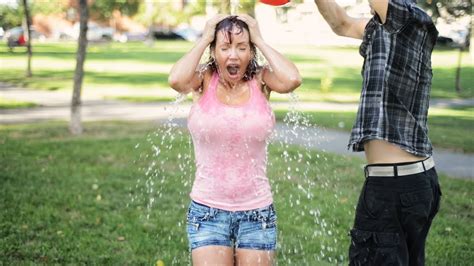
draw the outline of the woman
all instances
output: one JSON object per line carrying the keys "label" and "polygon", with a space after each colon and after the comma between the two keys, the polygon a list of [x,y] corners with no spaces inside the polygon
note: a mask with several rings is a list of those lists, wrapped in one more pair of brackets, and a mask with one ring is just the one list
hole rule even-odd
{"label": "woman", "polygon": [[[276,218],[270,186],[266,174],[266,144],[274,126],[275,118],[267,100],[271,91],[282,93],[290,92],[300,85],[301,78],[295,65],[263,41],[256,20],[247,15],[231,16],[218,15],[207,22],[202,37],[189,52],[174,65],[169,76],[169,83],[172,88],[181,93],[192,92],[199,97],[191,109],[188,119],[188,126],[193,140],[196,164],[196,176],[190,196],[192,200],[188,212],[188,236],[194,265],[273,265],[276,244]],[[269,63],[269,67],[259,67],[256,60],[256,48],[259,49]],[[200,58],[210,45],[210,60],[205,66],[199,65]]]}

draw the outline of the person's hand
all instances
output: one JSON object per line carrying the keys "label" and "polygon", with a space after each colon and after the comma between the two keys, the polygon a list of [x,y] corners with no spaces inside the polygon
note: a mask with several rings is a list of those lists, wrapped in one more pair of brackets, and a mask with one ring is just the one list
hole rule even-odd
{"label": "person's hand", "polygon": [[258,24],[258,23],[255,19],[250,16],[246,14],[239,14],[238,17],[238,19],[244,22],[248,25],[249,29],[250,38],[253,43],[258,46],[259,43],[263,41],[263,39],[261,36],[260,30]]}
{"label": "person's hand", "polygon": [[227,15],[219,14],[216,15],[207,21],[202,35],[202,39],[209,43],[210,43],[214,40],[215,36],[215,29],[217,24],[221,21],[227,17]]}

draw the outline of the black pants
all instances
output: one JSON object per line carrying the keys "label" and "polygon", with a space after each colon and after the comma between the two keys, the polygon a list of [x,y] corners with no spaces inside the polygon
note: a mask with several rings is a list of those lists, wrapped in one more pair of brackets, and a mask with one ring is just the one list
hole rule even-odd
{"label": "black pants", "polygon": [[424,252],[426,239],[431,223],[439,208],[441,192],[436,171],[433,168],[425,172],[407,176],[387,177],[366,176],[366,180],[360,195],[356,211],[354,226],[350,233],[352,240],[349,250],[350,265],[424,265],[425,257]]}

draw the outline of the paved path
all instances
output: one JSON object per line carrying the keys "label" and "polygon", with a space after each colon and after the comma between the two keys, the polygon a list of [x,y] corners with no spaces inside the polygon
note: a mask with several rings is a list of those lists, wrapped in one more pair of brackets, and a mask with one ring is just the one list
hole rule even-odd
{"label": "paved path", "polygon": [[[121,120],[137,121],[142,120],[162,120],[167,119],[171,116],[177,119],[180,124],[184,125],[184,120],[189,111],[190,103],[181,104],[159,103],[133,103],[107,100],[103,100],[104,92],[100,93],[94,93],[84,94],[83,99],[82,117],[84,121]],[[16,88],[0,83],[0,97],[38,103],[40,107],[24,109],[14,109],[0,110],[0,124],[9,124],[35,122],[51,120],[68,120],[70,113],[69,107],[70,93],[61,91],[53,92],[23,89]],[[277,123],[277,140],[297,145],[302,145],[320,150],[348,156],[357,156],[362,157],[364,153],[354,153],[347,150],[347,142],[349,138],[349,133],[335,130],[320,128],[292,128],[282,123]],[[438,170],[455,177],[470,179],[474,179],[474,154],[457,153],[442,149],[435,149],[434,154]],[[357,104],[307,103],[297,103],[298,110],[328,110],[332,109],[343,110],[356,110]],[[435,100],[431,106],[441,107],[456,106],[474,106],[474,98],[465,100]],[[287,108],[289,103],[275,103],[273,108]]]}

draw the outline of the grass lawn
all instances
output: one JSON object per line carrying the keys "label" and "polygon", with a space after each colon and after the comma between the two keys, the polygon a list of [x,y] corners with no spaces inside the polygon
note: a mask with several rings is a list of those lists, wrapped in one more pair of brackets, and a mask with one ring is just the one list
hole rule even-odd
{"label": "grass lawn", "polygon": [[[194,171],[192,145],[186,131],[162,129],[150,123],[133,123],[111,122],[87,123],[85,133],[79,137],[69,136],[66,123],[0,126],[0,192],[2,196],[0,203],[0,264],[38,264],[151,265],[160,259],[167,265],[185,265],[189,263],[185,230],[185,218]],[[322,265],[347,264],[348,231],[351,227],[355,204],[363,179],[360,159],[338,156],[276,143],[270,146],[268,174],[271,180],[279,222],[279,265]],[[427,265],[469,265],[474,256],[474,203],[474,182],[441,177],[443,198],[441,210],[434,222],[427,244]]]}
{"label": "grass lawn", "polygon": [[[474,107],[461,107],[448,109],[442,108],[430,108],[428,121],[429,129],[429,137],[435,147],[445,148],[460,152],[470,153],[474,153],[474,141],[470,133],[474,130]],[[304,112],[304,116],[308,119],[310,124],[350,132],[356,117],[356,112],[331,110],[332,111],[312,111]],[[276,113],[277,120],[282,121],[288,111],[278,110],[274,113]]]}
{"label": "grass lawn", "polygon": [[37,105],[37,104],[30,102],[19,101],[8,99],[6,99],[0,96],[0,109],[8,109],[21,108],[25,108],[36,107]]}
{"label": "grass lawn", "polygon": [[[157,41],[151,48],[142,43],[128,43],[90,44],[86,61],[85,69],[86,73],[83,88],[85,90],[94,90],[104,88],[134,88],[154,90],[161,89],[165,90],[169,89],[167,82],[168,73],[174,63],[186,52],[191,48],[192,43],[181,41]],[[362,80],[360,74],[362,59],[356,47],[350,48],[326,48],[306,46],[286,46],[277,48],[296,63],[303,77],[303,86],[297,91],[303,101],[358,102]],[[71,89],[75,60],[76,43],[34,43],[33,78],[25,78],[26,55],[22,48],[17,49],[14,53],[10,53],[5,46],[0,46],[0,59],[2,63],[0,70],[0,81],[6,81],[33,88],[49,90]],[[474,64],[466,51],[463,55],[462,82],[463,92],[458,96],[454,89],[455,70],[458,52],[454,50],[436,50],[433,55],[433,69],[434,75],[432,91],[432,98],[454,98],[474,97]]]}

